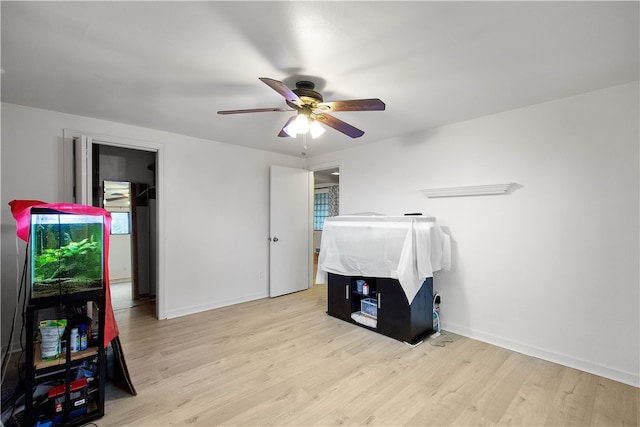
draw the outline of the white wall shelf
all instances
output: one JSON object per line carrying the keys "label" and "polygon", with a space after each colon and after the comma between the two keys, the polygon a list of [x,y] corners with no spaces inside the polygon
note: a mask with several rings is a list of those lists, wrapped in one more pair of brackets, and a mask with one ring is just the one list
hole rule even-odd
{"label": "white wall shelf", "polygon": [[448,197],[479,196],[482,195],[493,195],[508,194],[516,188],[516,183],[510,182],[512,183],[471,186],[453,187],[429,189],[419,190],[429,198]]}

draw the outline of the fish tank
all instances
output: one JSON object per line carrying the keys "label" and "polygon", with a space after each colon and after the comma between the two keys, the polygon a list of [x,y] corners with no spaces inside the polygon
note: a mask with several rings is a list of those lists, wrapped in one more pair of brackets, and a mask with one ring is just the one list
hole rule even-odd
{"label": "fish tank", "polygon": [[49,209],[32,208],[30,219],[30,235],[29,239],[31,264],[31,298],[35,299],[99,289],[103,288],[104,250],[104,216],[68,213],[64,213]]}

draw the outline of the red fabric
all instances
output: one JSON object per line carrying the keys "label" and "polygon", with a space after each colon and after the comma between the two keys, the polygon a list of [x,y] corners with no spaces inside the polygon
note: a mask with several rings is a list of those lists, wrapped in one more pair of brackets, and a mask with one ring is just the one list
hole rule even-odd
{"label": "red fabric", "polygon": [[109,281],[108,264],[109,242],[111,223],[111,216],[109,212],[101,208],[77,204],[61,203],[48,203],[37,200],[14,200],[9,203],[13,215],[16,221],[17,229],[16,234],[21,239],[28,242],[29,236],[31,208],[33,207],[51,209],[59,212],[66,213],[92,215],[104,215],[104,251],[103,255],[104,273],[105,295],[105,327],[104,340],[103,344],[105,348],[119,333],[112,306]]}

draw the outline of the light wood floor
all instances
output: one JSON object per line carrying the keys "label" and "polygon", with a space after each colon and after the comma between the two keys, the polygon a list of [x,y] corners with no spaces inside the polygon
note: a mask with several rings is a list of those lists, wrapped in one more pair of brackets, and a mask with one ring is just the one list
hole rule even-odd
{"label": "light wood floor", "polygon": [[105,417],[96,422],[99,426],[230,425],[290,425],[299,426],[374,425],[379,426],[516,425],[586,426],[590,425],[635,426],[639,421],[640,389],[452,334],[453,342],[439,348],[428,342],[413,348],[402,343],[326,315],[326,286],[316,285],[313,289],[273,299],[265,299],[171,320],[155,321],[146,305],[116,312],[126,358],[138,396],[132,397],[109,384]]}
{"label": "light wood floor", "polygon": [[122,309],[128,309],[132,307],[144,304],[155,304],[155,296],[151,301],[148,295],[134,300],[132,296],[132,284],[129,280],[115,283],[111,282],[110,286],[112,307],[114,311]]}

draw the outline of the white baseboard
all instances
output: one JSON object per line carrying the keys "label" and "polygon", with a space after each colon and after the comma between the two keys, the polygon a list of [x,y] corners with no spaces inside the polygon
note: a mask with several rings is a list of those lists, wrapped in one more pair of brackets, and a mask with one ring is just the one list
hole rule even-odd
{"label": "white baseboard", "polygon": [[176,310],[166,311],[166,319],[170,319],[197,313],[228,306],[251,301],[268,297],[268,294],[254,294],[232,299],[210,302],[206,304]]}
{"label": "white baseboard", "polygon": [[497,336],[477,331],[444,321],[442,323],[442,329],[463,336],[474,339],[534,357],[603,377],[636,387],[640,387],[640,373],[627,372],[594,363],[571,356],[507,339]]}

